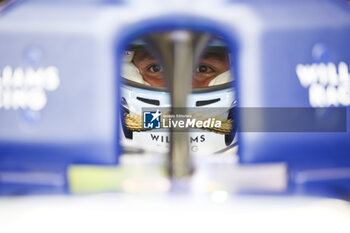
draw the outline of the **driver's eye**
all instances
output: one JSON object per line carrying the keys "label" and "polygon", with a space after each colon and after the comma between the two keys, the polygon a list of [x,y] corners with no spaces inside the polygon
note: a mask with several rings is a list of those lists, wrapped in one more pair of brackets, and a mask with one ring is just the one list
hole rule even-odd
{"label": "driver's eye", "polygon": [[163,72],[161,71],[163,71],[163,67],[157,64],[153,64],[151,65],[146,69],[149,71],[153,73]]}
{"label": "driver's eye", "polygon": [[214,69],[206,65],[201,65],[197,67],[196,72],[201,73],[209,73],[214,72]]}

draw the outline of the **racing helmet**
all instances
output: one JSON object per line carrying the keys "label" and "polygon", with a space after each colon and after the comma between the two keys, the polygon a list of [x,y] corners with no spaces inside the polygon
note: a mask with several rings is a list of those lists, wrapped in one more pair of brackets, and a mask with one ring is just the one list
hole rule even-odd
{"label": "racing helmet", "polygon": [[[121,144],[125,146],[141,149],[145,151],[160,152],[166,153],[169,149],[170,139],[169,131],[147,130],[143,126],[144,109],[167,109],[171,108],[170,95],[167,89],[164,85],[154,85],[153,81],[145,77],[141,67],[136,63],[136,58],[149,53],[145,42],[139,39],[133,41],[124,53],[121,76],[122,80],[121,89],[121,128],[123,132],[121,134]],[[230,151],[237,146],[236,131],[233,123],[234,115],[234,108],[236,104],[235,92],[233,86],[234,80],[230,69],[231,57],[227,50],[226,44],[220,38],[215,38],[209,44],[203,56],[209,58],[208,62],[213,54],[226,59],[227,63],[227,69],[215,76],[204,82],[200,85],[193,83],[192,92],[188,97],[187,105],[188,111],[202,119],[220,119],[224,124],[220,127],[205,127],[189,131],[190,154],[212,154],[221,152]],[[152,71],[161,73],[163,69],[158,61],[153,64]],[[206,69],[200,61],[194,72],[200,72]]]}

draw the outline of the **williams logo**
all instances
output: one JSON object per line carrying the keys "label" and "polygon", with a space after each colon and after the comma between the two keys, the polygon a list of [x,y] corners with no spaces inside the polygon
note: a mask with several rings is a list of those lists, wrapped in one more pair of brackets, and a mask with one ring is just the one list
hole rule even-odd
{"label": "williams logo", "polygon": [[29,109],[35,111],[40,111],[46,106],[48,99],[47,92],[51,92],[56,91],[60,85],[60,81],[58,68],[54,66],[44,67],[40,67],[36,69],[30,67],[26,68],[22,67],[15,67],[7,66],[2,69],[2,72],[0,68],[0,109],[10,110],[25,109]]}
{"label": "williams logo", "polygon": [[296,72],[300,82],[302,86],[309,89],[309,102],[312,107],[319,107],[340,106],[338,105],[349,106],[350,104],[350,74],[348,64],[344,62],[340,62],[338,65],[331,62],[327,64],[321,63],[315,63],[310,65],[302,64],[298,64],[296,68]]}
{"label": "williams logo", "polygon": [[160,129],[161,127],[161,113],[158,109],[157,111],[144,111],[143,114],[143,128],[146,129]]}

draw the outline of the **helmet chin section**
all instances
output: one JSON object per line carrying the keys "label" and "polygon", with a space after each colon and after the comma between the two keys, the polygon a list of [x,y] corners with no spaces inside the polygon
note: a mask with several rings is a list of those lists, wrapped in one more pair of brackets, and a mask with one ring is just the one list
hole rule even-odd
{"label": "helmet chin section", "polygon": [[[191,154],[206,155],[213,154],[218,151],[223,150],[227,147],[225,144],[225,135],[221,135],[204,131],[202,132],[193,132],[189,133],[189,149]],[[151,132],[134,132],[133,139],[131,145],[136,148],[141,148],[146,151],[149,151],[161,153],[166,153],[169,151],[170,143],[170,134],[167,132]]]}
{"label": "helmet chin section", "polygon": [[[121,96],[127,106],[130,115],[131,114],[142,116],[143,112],[143,108],[170,108],[170,100],[169,93],[165,91],[157,91],[139,88],[127,85],[123,85],[121,89]],[[235,134],[221,134],[204,130],[198,130],[194,132],[189,132],[189,149],[191,154],[204,155],[212,154],[230,147],[234,142]],[[166,153],[169,151],[170,141],[170,135],[168,131],[162,132],[152,130],[139,132],[135,131],[125,130],[125,127],[121,127],[124,131],[122,134],[122,144],[132,145],[132,147],[139,148],[145,151],[149,151],[161,153]],[[199,109],[203,107],[204,109],[209,108],[219,108],[226,111],[221,113],[221,118],[226,119],[231,119],[232,110],[235,97],[233,89],[229,87],[224,89],[214,91],[190,94],[188,98],[188,106],[186,107]],[[148,101],[143,101],[146,99],[157,101],[157,106]],[[198,102],[207,104],[199,107]],[[125,143],[124,144],[125,140],[129,142]]]}

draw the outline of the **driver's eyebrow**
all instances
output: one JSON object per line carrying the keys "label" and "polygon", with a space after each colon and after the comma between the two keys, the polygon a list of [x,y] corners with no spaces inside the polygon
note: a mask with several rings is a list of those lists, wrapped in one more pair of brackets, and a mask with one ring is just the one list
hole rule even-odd
{"label": "driver's eyebrow", "polygon": [[141,62],[147,59],[152,60],[156,60],[148,53],[150,52],[142,52],[138,59],[139,61],[140,62]]}
{"label": "driver's eyebrow", "polygon": [[225,61],[225,56],[224,54],[214,53],[205,53],[202,57],[202,59],[208,59],[213,58],[221,61]]}

